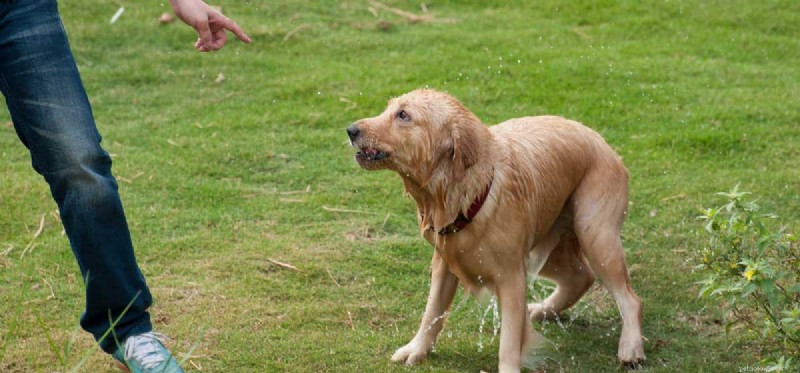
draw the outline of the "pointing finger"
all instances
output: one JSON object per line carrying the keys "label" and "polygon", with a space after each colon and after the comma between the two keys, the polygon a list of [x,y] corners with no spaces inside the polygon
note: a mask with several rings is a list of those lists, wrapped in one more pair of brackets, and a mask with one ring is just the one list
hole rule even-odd
{"label": "pointing finger", "polygon": [[239,40],[246,43],[250,43],[251,41],[250,37],[242,30],[240,26],[230,19],[226,17],[222,21],[221,23],[224,28],[231,31]]}

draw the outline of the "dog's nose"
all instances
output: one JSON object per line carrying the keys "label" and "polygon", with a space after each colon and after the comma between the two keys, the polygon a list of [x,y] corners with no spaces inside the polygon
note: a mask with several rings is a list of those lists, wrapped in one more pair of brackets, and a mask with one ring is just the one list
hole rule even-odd
{"label": "dog's nose", "polygon": [[349,126],[348,126],[346,130],[349,137],[351,141],[353,141],[358,137],[360,133],[360,129],[359,129],[357,124],[355,123],[354,123]]}

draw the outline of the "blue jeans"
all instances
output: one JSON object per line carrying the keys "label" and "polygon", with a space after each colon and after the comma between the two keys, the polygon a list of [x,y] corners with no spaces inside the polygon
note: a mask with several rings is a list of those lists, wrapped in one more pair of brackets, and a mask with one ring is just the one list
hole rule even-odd
{"label": "blue jeans", "polygon": [[111,172],[111,158],[100,146],[101,138],[96,128],[91,108],[68,43],[55,0],[0,0],[0,90],[4,96],[17,134],[30,153],[33,168],[44,177],[58,206],[65,231],[85,282],[87,303],[79,324],[94,335],[105,352],[114,352],[116,344],[111,334],[101,341],[103,335],[131,301],[132,305],[113,329],[120,342],[128,336],[150,331],[151,325],[147,310],[152,302],[151,295],[135,259],[129,231],[115,180]]}

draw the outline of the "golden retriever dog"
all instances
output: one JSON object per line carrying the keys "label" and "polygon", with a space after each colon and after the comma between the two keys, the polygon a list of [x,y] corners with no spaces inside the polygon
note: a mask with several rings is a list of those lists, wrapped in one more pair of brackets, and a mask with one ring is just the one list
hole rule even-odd
{"label": "golden retriever dog", "polygon": [[[486,288],[496,295],[501,309],[499,372],[519,372],[525,357],[538,338],[532,331],[530,321],[556,315],[577,302],[598,277],[613,296],[621,313],[622,327],[617,356],[622,365],[635,368],[645,361],[641,331],[642,303],[632,289],[621,243],[620,233],[628,205],[628,174],[620,158],[598,133],[577,122],[554,116],[523,117],[487,127],[457,100],[448,94],[423,88],[392,99],[383,114],[354,122],[347,129],[351,144],[357,151],[355,159],[362,168],[369,170],[388,169],[396,172],[403,181],[405,191],[416,202],[420,233],[433,247],[430,292],[419,329],[409,343],[397,350],[391,360],[413,365],[426,358],[439,334],[459,283],[472,293]],[[543,302],[526,304],[527,276],[542,276],[556,283],[555,291]]]}

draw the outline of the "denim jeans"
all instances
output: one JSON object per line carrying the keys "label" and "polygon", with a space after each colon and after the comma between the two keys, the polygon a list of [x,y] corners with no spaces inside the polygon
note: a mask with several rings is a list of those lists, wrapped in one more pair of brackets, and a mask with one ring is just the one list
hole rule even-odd
{"label": "denim jeans", "polygon": [[91,108],[68,43],[55,0],[0,0],[0,90],[4,95],[17,135],[30,152],[33,168],[44,177],[58,206],[65,231],[85,282],[87,303],[79,324],[94,335],[105,352],[114,352],[116,344],[112,335],[100,340],[129,303],[133,302],[129,310],[124,313],[114,328],[114,333],[120,342],[128,336],[150,331],[151,325],[147,309],[152,304],[151,295],[135,259],[131,240],[116,181],[111,172],[111,158],[100,146],[101,138],[96,128]]}

